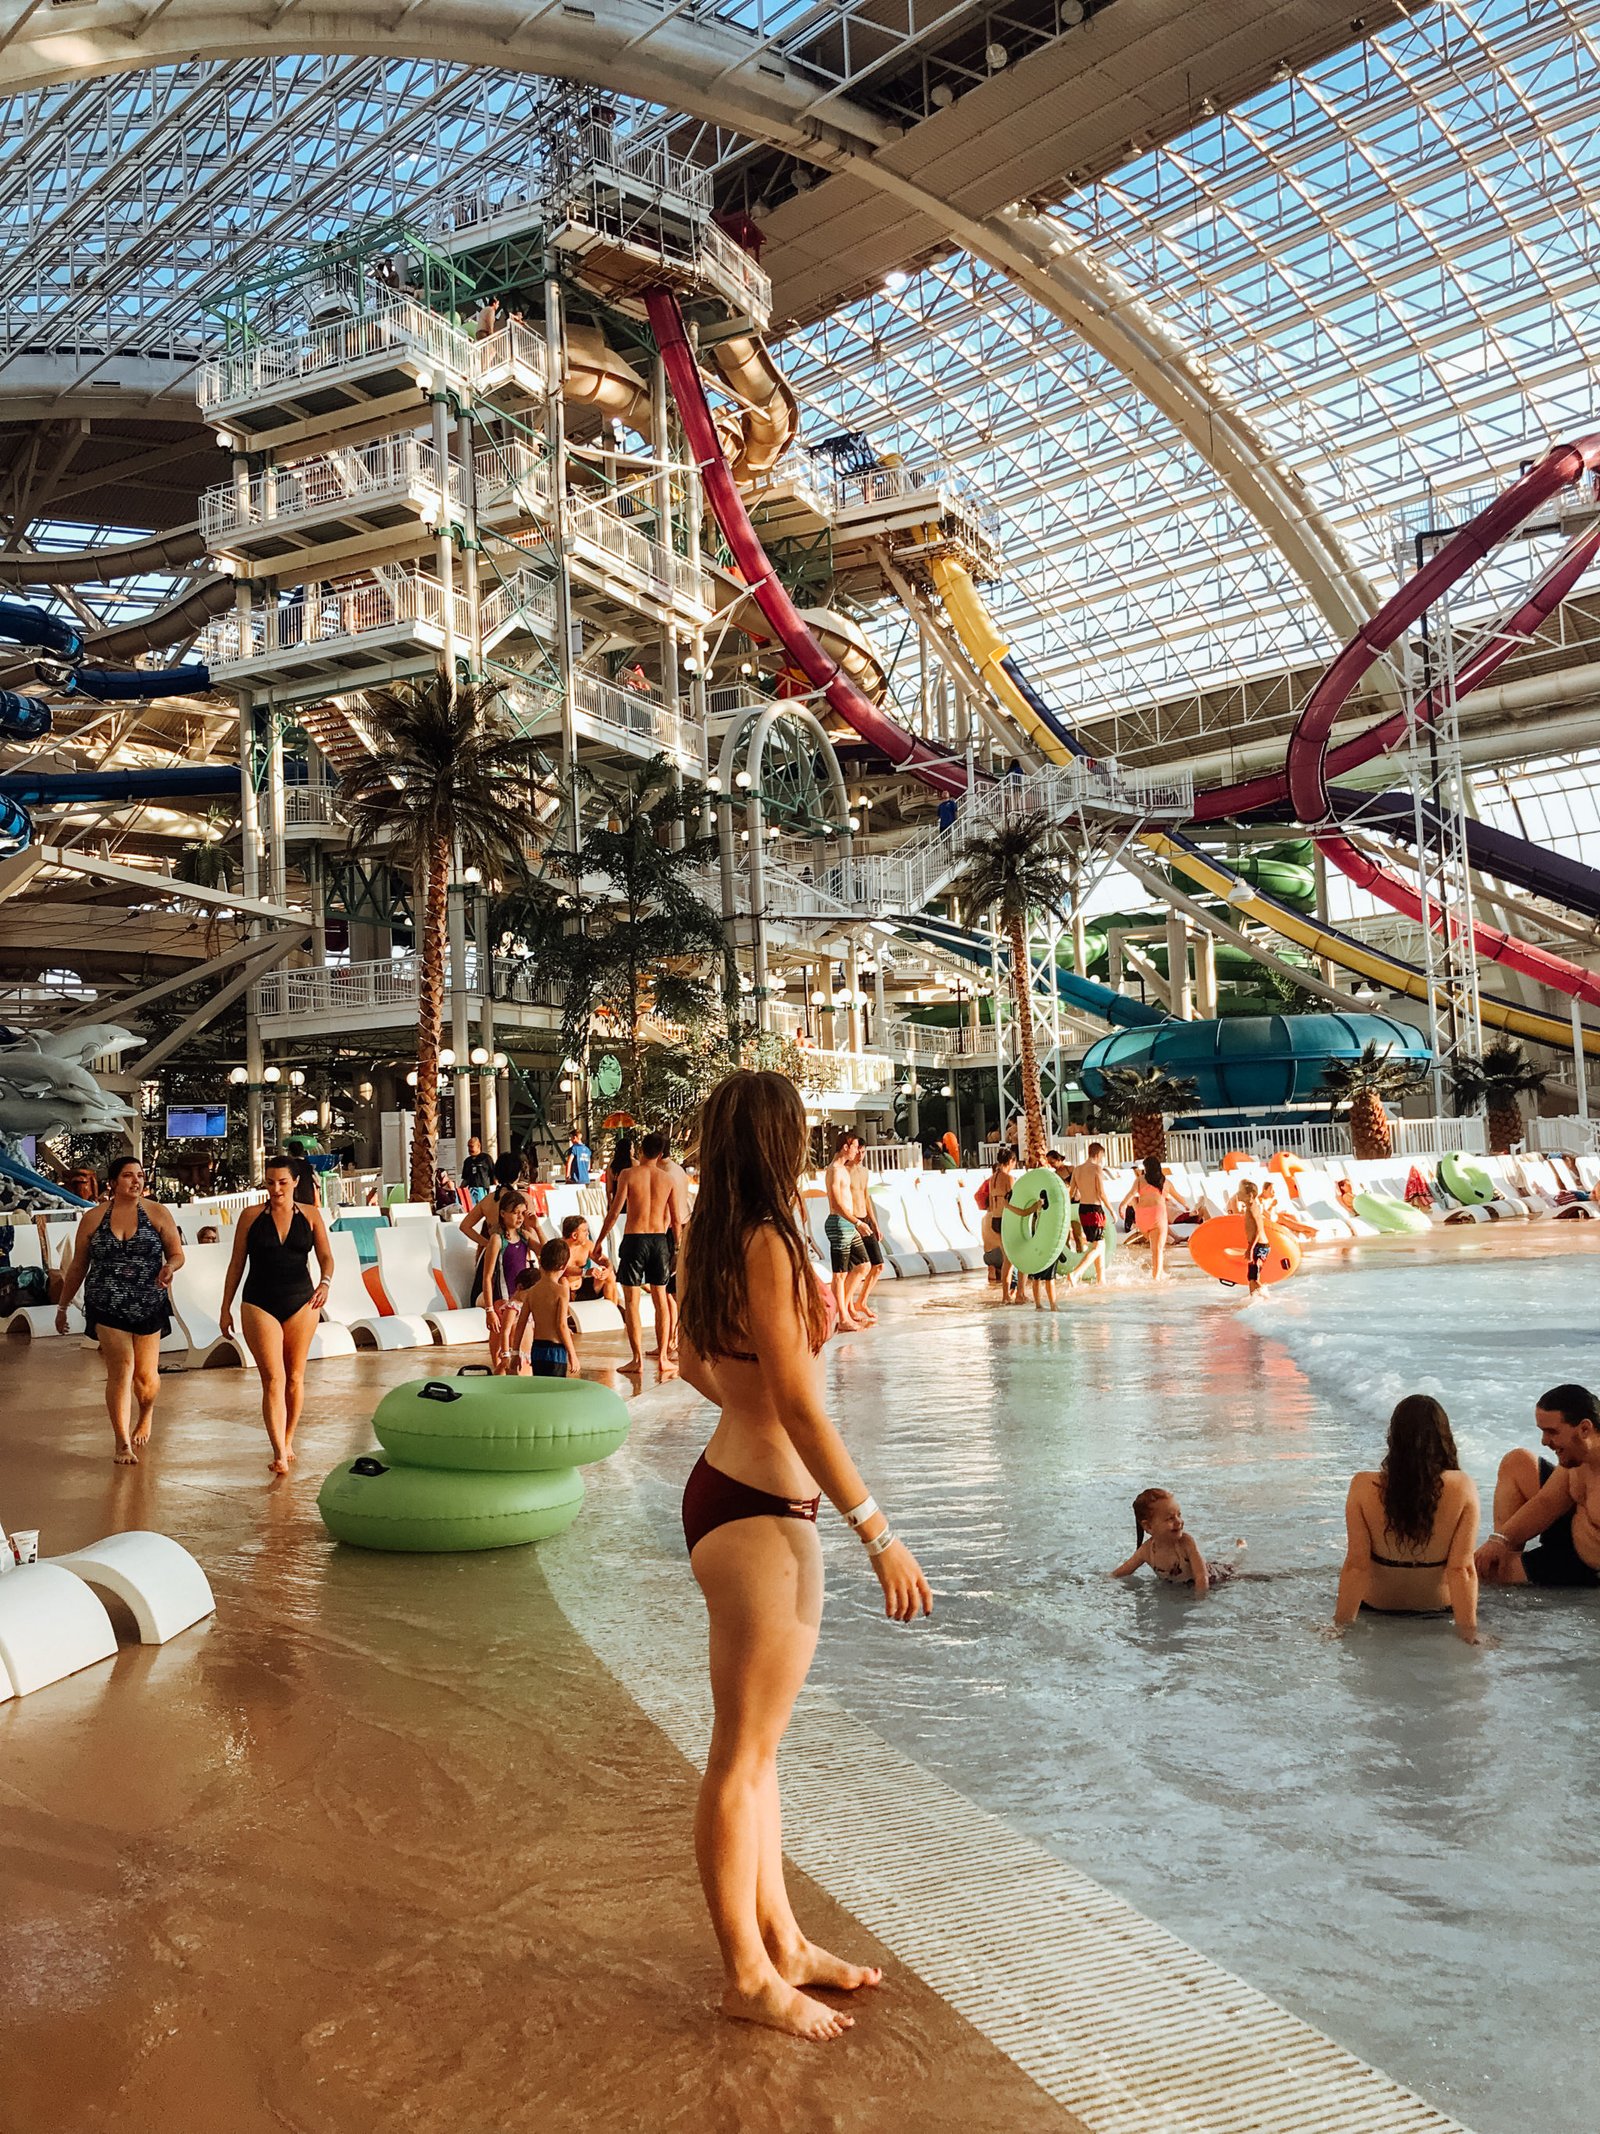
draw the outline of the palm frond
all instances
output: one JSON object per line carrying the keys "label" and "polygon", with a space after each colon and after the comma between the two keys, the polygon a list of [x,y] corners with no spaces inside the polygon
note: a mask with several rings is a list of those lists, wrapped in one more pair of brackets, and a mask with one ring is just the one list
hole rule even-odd
{"label": "palm frond", "polygon": [[1395,1057],[1391,1050],[1370,1039],[1355,1058],[1329,1061],[1322,1074],[1322,1090],[1329,1102],[1330,1113],[1335,1117],[1366,1096],[1383,1103],[1397,1102],[1423,1085],[1429,1076],[1427,1067],[1406,1056]]}
{"label": "palm frond", "polygon": [[1453,1099],[1459,1113],[1472,1112],[1482,1105],[1514,1107],[1519,1096],[1540,1094],[1548,1079],[1548,1071],[1532,1065],[1523,1047],[1508,1035],[1495,1039],[1478,1059],[1458,1058],[1449,1067]]}
{"label": "palm frond", "polygon": [[965,902],[980,909],[997,908],[1003,924],[1027,920],[1035,911],[1060,909],[1065,881],[1067,854],[1063,831],[1040,810],[991,827],[972,841],[954,887]]}

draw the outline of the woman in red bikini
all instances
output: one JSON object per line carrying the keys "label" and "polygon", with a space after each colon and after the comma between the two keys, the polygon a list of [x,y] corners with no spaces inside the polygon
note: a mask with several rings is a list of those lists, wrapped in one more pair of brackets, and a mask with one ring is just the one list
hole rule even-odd
{"label": "woman in red bikini", "polygon": [[685,1237],[679,1280],[682,1373],[720,1412],[713,1436],[686,1485],[682,1515],[691,1564],[708,1606],[715,1725],[696,1815],[696,1857],[727,1977],[722,2006],[729,2015],[817,2041],[838,2036],[853,2018],[807,1994],[806,1986],[850,1990],[879,1983],[878,1969],[850,1964],[809,1942],[794,1918],[784,1886],[776,1753],[815,1650],[823,1602],[823,1565],[815,1518],[824,1492],[862,1541],[883,1589],[888,1617],[905,1623],[932,1610],[932,1595],[918,1565],[872,1500],[821,1400],[818,1355],[828,1333],[827,1298],[814,1275],[794,1210],[809,1143],[803,1104],[792,1082],[773,1072],[736,1072],[714,1090],[702,1113],[700,1191]]}

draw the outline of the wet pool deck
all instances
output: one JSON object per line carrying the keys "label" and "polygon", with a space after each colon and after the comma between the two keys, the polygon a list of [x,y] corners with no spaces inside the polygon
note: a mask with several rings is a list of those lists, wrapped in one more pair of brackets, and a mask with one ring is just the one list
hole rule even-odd
{"label": "wet pool deck", "polygon": [[886,1964],[887,1979],[845,2041],[819,2049],[728,2024],[713,2012],[718,1976],[690,1851],[695,1772],[570,1628],[531,1549],[426,1559],[334,1549],[314,1513],[321,1473],[371,1443],[366,1421],[383,1390],[426,1366],[403,1355],[316,1364],[296,1476],[270,1480],[252,1376],[226,1371],[164,1377],[153,1451],[134,1472],[112,1467],[95,1360],[75,1343],[0,1344],[0,1516],[58,1553],[120,1527],[151,1527],[179,1537],[206,1566],[219,1600],[215,1620],[158,1651],[125,1647],[116,1661],[0,1708],[0,2067],[7,2109],[34,2134],[356,2134],[378,2128],[416,2134],[712,2134],[768,2127],[1072,2134],[1078,2123],[824,1893],[797,1875],[796,1906],[816,1939]]}

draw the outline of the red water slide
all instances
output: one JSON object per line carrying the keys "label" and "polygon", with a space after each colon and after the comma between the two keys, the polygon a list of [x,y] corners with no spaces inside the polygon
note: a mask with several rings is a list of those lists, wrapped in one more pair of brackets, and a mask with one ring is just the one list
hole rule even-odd
{"label": "red water slide", "polygon": [[[1543,503],[1600,466],[1600,434],[1556,447],[1439,550],[1347,645],[1312,692],[1290,739],[1285,768],[1290,805],[1301,822],[1321,824],[1334,812],[1328,786],[1329,770],[1385,751],[1404,735],[1408,719],[1403,711],[1377,723],[1340,751],[1329,748],[1332,729],[1369,667],[1459,579],[1467,574]],[[1481,686],[1520,645],[1525,644],[1578,582],[1600,549],[1599,523],[1575,538],[1517,606],[1497,623],[1455,677],[1458,695]],[[1583,968],[1488,925],[1473,923],[1476,954],[1592,1005],[1600,1005],[1600,980]],[[1348,878],[1406,916],[1443,932],[1446,916],[1423,898],[1415,886],[1364,854],[1338,830],[1318,830],[1317,846]],[[1439,707],[1437,690],[1418,703],[1417,717],[1426,723]]]}
{"label": "red water slide", "polygon": [[679,306],[671,290],[650,290],[646,299],[649,320],[709,503],[754,601],[796,667],[861,738],[895,764],[946,795],[958,795],[967,789],[967,771],[962,759],[930,747],[885,714],[857,688],[806,627],[775,572],[755,532],[718,441],[694,351],[688,343]]}

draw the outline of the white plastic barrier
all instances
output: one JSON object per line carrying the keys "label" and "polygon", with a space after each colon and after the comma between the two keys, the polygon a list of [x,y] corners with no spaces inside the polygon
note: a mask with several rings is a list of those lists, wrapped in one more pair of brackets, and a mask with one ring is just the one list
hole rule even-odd
{"label": "white plastic barrier", "polygon": [[55,1563],[44,1562],[18,1567],[0,1578],[0,1695],[23,1696],[116,1654],[116,1638],[111,1618],[89,1585]]}
{"label": "white plastic barrier", "polygon": [[50,1562],[76,1576],[95,1592],[109,1592],[131,1610],[142,1643],[160,1645],[215,1612],[215,1602],[206,1575],[197,1561],[174,1540],[153,1531],[128,1530]]}

